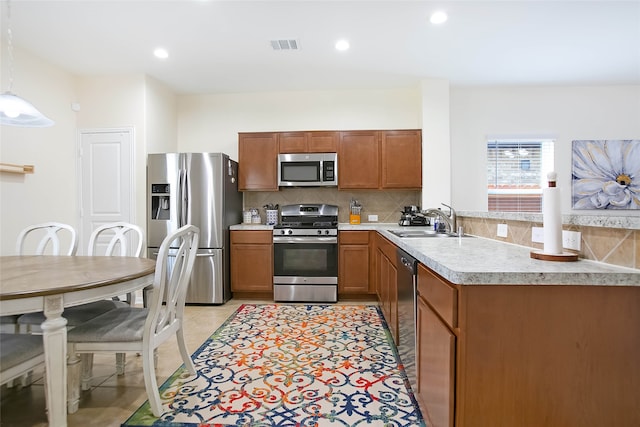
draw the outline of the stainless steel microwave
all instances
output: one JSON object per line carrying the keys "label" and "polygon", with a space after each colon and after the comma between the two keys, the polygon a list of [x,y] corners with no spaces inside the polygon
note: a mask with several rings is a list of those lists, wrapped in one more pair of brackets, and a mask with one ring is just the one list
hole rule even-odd
{"label": "stainless steel microwave", "polygon": [[279,154],[278,159],[278,186],[338,186],[338,176],[337,153],[297,153],[295,154]]}

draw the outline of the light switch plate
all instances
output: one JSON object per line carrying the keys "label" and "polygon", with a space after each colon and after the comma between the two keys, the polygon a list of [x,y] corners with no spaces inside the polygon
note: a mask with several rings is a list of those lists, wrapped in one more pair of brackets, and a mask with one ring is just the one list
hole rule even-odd
{"label": "light switch plate", "polygon": [[378,220],[378,215],[368,215],[368,221],[371,222],[377,222]]}
{"label": "light switch plate", "polygon": [[507,224],[498,224],[497,227],[497,236],[500,237],[505,237],[506,239],[508,232],[508,228]]}

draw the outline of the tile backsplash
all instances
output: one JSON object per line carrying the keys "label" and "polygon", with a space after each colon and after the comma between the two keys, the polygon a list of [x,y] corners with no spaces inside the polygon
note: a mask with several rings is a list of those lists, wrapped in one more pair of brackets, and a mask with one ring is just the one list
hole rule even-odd
{"label": "tile backsplash", "polygon": [[335,188],[312,187],[308,188],[298,187],[294,188],[284,188],[276,192],[244,192],[244,209],[258,208],[264,223],[265,217],[265,211],[263,206],[267,204],[277,204],[281,206],[291,204],[317,203],[337,205],[339,214],[339,223],[349,223],[349,206],[352,198],[356,199],[362,205],[361,220],[362,224],[368,222],[368,215],[377,215],[379,223],[397,223],[400,218],[400,213],[405,205],[420,205],[421,192],[414,190],[375,190],[339,191]]}
{"label": "tile backsplash", "polygon": [[[361,222],[368,223],[368,215],[378,215],[378,223],[398,223],[403,206],[420,204],[421,192],[413,190],[377,190],[339,191],[335,188],[284,188],[276,192],[244,192],[244,209],[258,208],[264,224],[266,216],[263,206],[267,204],[276,204],[280,205],[308,203],[321,203],[337,205],[339,209],[339,223],[349,223],[349,203],[352,198],[357,199],[363,207]],[[563,225],[564,230],[577,231],[581,232],[581,249],[578,253],[580,258],[626,267],[640,269],[640,228],[637,224],[640,218],[621,218],[631,220],[632,226],[616,217],[594,220],[587,216],[574,215],[568,224]],[[515,216],[515,220],[511,215],[495,218],[486,213],[475,214],[459,212],[458,225],[463,226],[466,233],[538,249],[543,249],[543,244],[531,242],[531,227],[542,227],[541,214]],[[496,237],[497,225],[507,223],[508,233],[506,238]],[[601,222],[596,226],[581,224],[582,219],[588,224]]]}
{"label": "tile backsplash", "polygon": [[[640,230],[631,228],[622,228],[568,224],[563,224],[563,230],[576,231],[581,232],[581,249],[578,253],[580,258],[626,267],[640,269]],[[462,225],[466,233],[501,241],[512,243],[537,249],[542,249],[544,244],[532,242],[532,227],[543,227],[542,221],[532,220],[520,220],[478,217],[458,216],[458,225]],[[507,224],[508,233],[506,238],[496,237],[497,224]]]}

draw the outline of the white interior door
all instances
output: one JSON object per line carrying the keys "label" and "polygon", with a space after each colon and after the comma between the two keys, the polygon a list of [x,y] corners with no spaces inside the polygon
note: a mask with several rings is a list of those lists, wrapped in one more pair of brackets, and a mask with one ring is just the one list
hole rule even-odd
{"label": "white interior door", "polygon": [[78,254],[86,254],[90,235],[96,227],[105,223],[118,221],[133,222],[134,212],[133,208],[132,191],[134,187],[133,158],[133,129],[101,129],[80,131],[80,193],[81,201],[79,243]]}

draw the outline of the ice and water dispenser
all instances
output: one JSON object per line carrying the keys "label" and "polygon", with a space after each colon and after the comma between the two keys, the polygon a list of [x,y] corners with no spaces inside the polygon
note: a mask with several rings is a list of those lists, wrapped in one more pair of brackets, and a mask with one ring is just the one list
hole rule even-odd
{"label": "ice and water dispenser", "polygon": [[161,220],[170,220],[170,184],[151,184],[151,209],[152,219]]}

